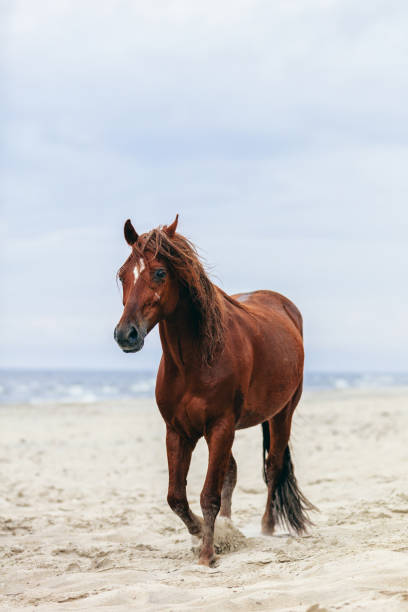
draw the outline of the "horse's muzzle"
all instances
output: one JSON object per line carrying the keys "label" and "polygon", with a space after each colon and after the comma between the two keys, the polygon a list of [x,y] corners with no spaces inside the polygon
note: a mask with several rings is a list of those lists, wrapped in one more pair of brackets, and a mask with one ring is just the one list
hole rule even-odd
{"label": "horse's muzzle", "polygon": [[117,325],[114,331],[114,338],[122,350],[127,353],[135,352],[140,351],[144,344],[144,338],[146,333],[139,329],[134,325],[121,326]]}

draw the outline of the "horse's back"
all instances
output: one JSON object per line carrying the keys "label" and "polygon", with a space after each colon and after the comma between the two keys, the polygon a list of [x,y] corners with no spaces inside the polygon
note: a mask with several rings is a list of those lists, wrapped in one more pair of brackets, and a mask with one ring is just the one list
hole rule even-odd
{"label": "horse's back", "polygon": [[290,318],[302,337],[303,333],[303,325],[302,316],[299,310],[294,303],[283,295],[279,293],[267,290],[258,290],[251,292],[241,293],[230,296],[237,301],[244,304],[251,311],[255,314],[260,310],[264,312],[272,311]]}

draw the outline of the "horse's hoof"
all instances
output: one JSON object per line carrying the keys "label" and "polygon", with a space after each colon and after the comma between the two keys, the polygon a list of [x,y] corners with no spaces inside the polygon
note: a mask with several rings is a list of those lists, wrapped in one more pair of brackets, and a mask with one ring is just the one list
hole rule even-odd
{"label": "horse's hoof", "polygon": [[273,525],[266,525],[262,524],[262,528],[261,531],[262,535],[271,536],[273,535],[275,530],[275,526]]}
{"label": "horse's hoof", "polygon": [[198,563],[200,565],[207,567],[213,567],[216,563],[217,559],[218,558],[214,555],[210,556],[200,556]]}
{"label": "horse's hoof", "polygon": [[199,565],[203,565],[206,567],[213,567],[217,559],[217,558],[214,553],[214,550],[211,546],[211,549],[203,550],[200,553],[200,555],[198,559],[198,563]]}

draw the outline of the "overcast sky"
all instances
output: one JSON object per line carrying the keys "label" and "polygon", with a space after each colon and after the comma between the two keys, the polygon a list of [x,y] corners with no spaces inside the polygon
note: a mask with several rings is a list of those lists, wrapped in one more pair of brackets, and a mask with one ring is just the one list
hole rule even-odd
{"label": "overcast sky", "polygon": [[135,0],[5,1],[1,5],[1,166],[0,193],[2,202],[1,261],[1,366],[22,367],[146,368],[156,365],[161,349],[154,331],[140,354],[124,356],[113,341],[113,329],[123,310],[114,274],[129,253],[121,229],[129,216],[139,233],[173,220],[180,213],[179,230],[198,245],[211,267],[213,278],[228,292],[266,288],[284,293],[296,303],[304,315],[308,370],[406,370],[408,353],[407,303],[408,157],[408,3],[404,0],[291,0],[141,1]]}

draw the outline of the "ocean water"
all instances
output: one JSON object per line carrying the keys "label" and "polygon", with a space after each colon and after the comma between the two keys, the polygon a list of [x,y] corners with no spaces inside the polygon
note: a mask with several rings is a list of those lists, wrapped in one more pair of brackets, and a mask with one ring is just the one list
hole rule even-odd
{"label": "ocean water", "polygon": [[[68,403],[72,402],[87,403],[104,400],[127,399],[138,397],[154,397],[154,392],[156,375],[156,371],[130,371],[48,370],[0,370],[0,404],[10,404],[27,403],[31,404],[52,403]],[[408,373],[355,373],[333,372],[306,372],[305,377],[305,389],[361,389],[380,388],[398,386],[408,386]]]}
{"label": "ocean water", "polygon": [[87,403],[103,400],[125,399],[135,397],[153,397],[154,393],[156,372],[144,372],[118,371],[60,370],[0,370],[0,404],[21,403],[39,404],[44,402],[61,403],[68,403],[72,402]]}
{"label": "ocean water", "polygon": [[408,372],[314,372],[305,372],[304,387],[311,389],[378,389],[390,387],[404,387],[408,386]]}

